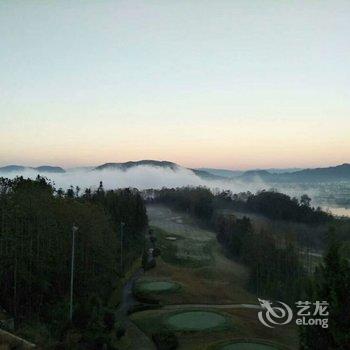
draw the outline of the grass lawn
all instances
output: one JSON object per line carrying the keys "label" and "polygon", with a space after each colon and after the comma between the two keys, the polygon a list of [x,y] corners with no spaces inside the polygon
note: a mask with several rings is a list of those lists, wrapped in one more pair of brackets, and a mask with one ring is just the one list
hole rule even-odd
{"label": "grass lawn", "polygon": [[230,324],[229,318],[222,314],[217,313],[212,311],[207,311],[195,310],[193,311],[180,311],[168,317],[165,321],[167,327],[172,330],[181,331],[186,331],[219,330],[224,330],[229,328]]}
{"label": "grass lawn", "polygon": [[[152,334],[163,330],[171,330],[175,332],[179,341],[179,350],[203,350],[205,349],[216,350],[220,349],[223,344],[228,344],[234,341],[240,341],[249,339],[261,342],[270,342],[275,345],[275,349],[297,349],[297,340],[295,328],[287,326],[274,329],[269,329],[257,322],[257,311],[244,309],[226,311],[211,309],[205,311],[206,315],[213,313],[222,317],[226,321],[211,328],[206,328],[194,330],[186,329],[184,320],[180,320],[178,329],[169,325],[169,320],[178,315],[185,315],[189,312],[195,313],[204,311],[197,309],[182,311],[169,311],[160,309],[158,310],[149,310],[136,313],[131,315],[131,320],[144,332],[151,337]],[[219,318],[219,321],[223,319]]]}
{"label": "grass lawn", "polygon": [[213,306],[201,307],[181,308],[181,304],[258,304],[257,298],[246,289],[249,274],[246,268],[226,257],[216,239],[215,233],[201,228],[188,216],[173,212],[167,208],[151,206],[148,210],[149,220],[157,239],[156,244],[161,250],[161,254],[157,259],[156,267],[147,271],[143,277],[139,279],[136,285],[141,287],[145,283],[157,283],[152,286],[170,286],[159,282],[178,283],[179,288],[160,291],[152,291],[150,287],[146,292],[146,297],[159,301],[161,305],[176,305],[173,310],[164,308],[136,312],[130,316],[131,321],[150,337],[154,333],[164,330],[170,330],[176,333],[179,343],[179,350],[219,349],[223,344],[228,345],[232,340],[253,339],[260,341],[270,341],[278,345],[285,345],[287,349],[297,349],[297,334],[296,327],[286,326],[274,329],[269,329],[258,322],[257,309],[217,309]]}
{"label": "grass lawn", "polygon": [[211,350],[282,350],[286,349],[285,347],[278,344],[272,343],[258,339],[253,339],[249,341],[245,340],[246,339],[243,339],[239,340],[234,340],[222,342],[216,343],[218,344],[214,344],[208,349]]}
{"label": "grass lawn", "polygon": [[147,210],[154,234],[157,239],[156,245],[161,249],[161,256],[157,258],[157,267],[147,271],[144,278],[148,280],[169,280],[179,283],[182,287],[178,292],[153,296],[163,304],[216,304],[257,303],[256,297],[247,291],[246,286],[248,278],[248,271],[244,266],[229,259],[223,254],[222,249],[216,239],[215,233],[201,228],[188,216],[175,213],[166,208],[153,206]]}

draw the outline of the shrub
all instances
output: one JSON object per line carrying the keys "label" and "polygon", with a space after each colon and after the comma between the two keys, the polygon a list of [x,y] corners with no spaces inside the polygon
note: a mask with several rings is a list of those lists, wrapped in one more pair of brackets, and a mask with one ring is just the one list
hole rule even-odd
{"label": "shrub", "polygon": [[158,350],[175,350],[178,346],[178,340],[176,336],[173,332],[168,331],[165,331],[161,332],[152,334],[152,338]]}
{"label": "shrub", "polygon": [[154,268],[156,265],[156,261],[157,260],[153,259],[148,262],[145,270],[148,270]]}
{"label": "shrub", "polygon": [[113,329],[115,321],[115,317],[114,313],[110,311],[106,311],[104,315],[104,316],[103,320],[106,327],[108,331],[111,331]]}
{"label": "shrub", "polygon": [[153,257],[155,257],[160,256],[161,252],[161,251],[157,246],[155,249],[154,247],[153,253]]}
{"label": "shrub", "polygon": [[116,328],[116,335],[117,339],[119,339],[123,337],[125,335],[126,331],[125,327],[122,325],[118,325]]}
{"label": "shrub", "polygon": [[148,261],[148,256],[147,252],[143,252],[142,259],[142,266],[144,269],[145,270],[146,270]]}

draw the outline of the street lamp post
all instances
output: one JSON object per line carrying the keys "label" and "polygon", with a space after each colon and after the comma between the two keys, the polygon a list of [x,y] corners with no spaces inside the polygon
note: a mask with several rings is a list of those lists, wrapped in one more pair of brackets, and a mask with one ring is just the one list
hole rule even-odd
{"label": "street lamp post", "polygon": [[72,243],[71,262],[71,272],[70,291],[70,310],[69,315],[70,321],[72,321],[73,315],[73,296],[74,276],[74,272],[75,252],[75,234],[78,229],[78,226],[74,225],[76,224],[73,224],[72,229]]}
{"label": "street lamp post", "polygon": [[125,224],[126,223],[122,222],[120,224],[120,233],[121,237],[120,242],[120,260],[121,274],[123,274],[123,232]]}

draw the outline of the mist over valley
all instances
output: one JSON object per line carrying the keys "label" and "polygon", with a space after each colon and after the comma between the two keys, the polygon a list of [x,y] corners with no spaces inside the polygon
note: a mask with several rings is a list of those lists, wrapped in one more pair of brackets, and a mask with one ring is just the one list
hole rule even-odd
{"label": "mist over valley", "polygon": [[129,187],[141,190],[150,189],[172,188],[190,186],[204,186],[214,190],[229,190],[233,193],[248,192],[255,193],[259,191],[273,189],[299,199],[303,194],[309,195],[312,200],[312,205],[321,207],[325,210],[329,210],[335,215],[350,216],[350,163],[332,167],[311,169],[288,168],[284,169],[263,169],[243,171],[223,169],[201,168],[197,169],[187,168],[169,161],[143,160],[119,163],[106,163],[95,167],[91,166],[64,169],[63,167],[45,165],[36,167],[27,167],[19,165],[8,165],[0,168],[0,176],[11,178],[18,176],[34,179],[39,175],[43,176],[51,180],[56,188],[66,189],[77,186],[83,189],[88,188],[97,189],[101,180],[105,189],[125,188]]}

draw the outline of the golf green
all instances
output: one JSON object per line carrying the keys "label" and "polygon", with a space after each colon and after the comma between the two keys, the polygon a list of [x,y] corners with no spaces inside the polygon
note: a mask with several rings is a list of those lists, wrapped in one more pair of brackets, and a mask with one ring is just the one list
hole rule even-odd
{"label": "golf green", "polygon": [[170,291],[178,288],[178,286],[176,283],[164,281],[152,281],[150,282],[144,282],[139,285],[139,290],[143,292],[161,292]]}
{"label": "golf green", "polygon": [[264,344],[244,342],[239,342],[235,343],[231,343],[224,346],[219,349],[221,350],[277,350],[277,348],[267,345]]}
{"label": "golf green", "polygon": [[178,313],[167,318],[166,321],[167,325],[174,330],[195,331],[207,330],[224,326],[226,326],[226,318],[219,314],[214,312],[198,311],[190,311]]}

